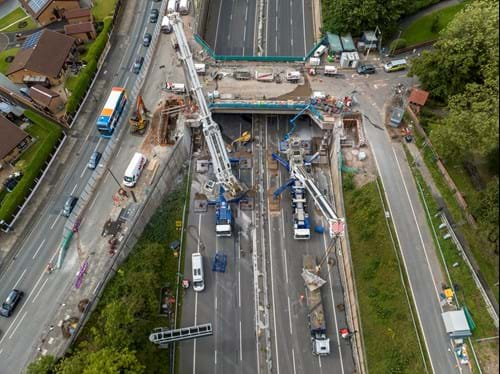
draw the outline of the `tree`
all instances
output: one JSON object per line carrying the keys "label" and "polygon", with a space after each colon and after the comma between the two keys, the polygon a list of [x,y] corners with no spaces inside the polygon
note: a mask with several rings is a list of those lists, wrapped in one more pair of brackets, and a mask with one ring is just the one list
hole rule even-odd
{"label": "tree", "polygon": [[113,374],[118,373],[139,374],[145,373],[144,366],[140,364],[134,352],[129,351],[126,349],[119,351],[110,348],[106,348],[91,354],[88,358],[88,366],[83,370],[82,374]]}
{"label": "tree", "polygon": [[54,356],[47,355],[40,357],[35,361],[30,364],[27,369],[27,374],[51,374],[55,373],[56,364],[56,360]]}
{"label": "tree", "polygon": [[434,45],[433,50],[424,52],[420,58],[416,59],[412,65],[410,73],[418,76],[424,88],[432,92],[433,97],[445,101],[450,97],[464,92],[467,85],[471,83],[483,84],[487,81],[498,80],[498,22],[499,10],[497,1],[487,0],[479,0],[472,3],[459,13],[455,17],[442,32],[439,39]]}

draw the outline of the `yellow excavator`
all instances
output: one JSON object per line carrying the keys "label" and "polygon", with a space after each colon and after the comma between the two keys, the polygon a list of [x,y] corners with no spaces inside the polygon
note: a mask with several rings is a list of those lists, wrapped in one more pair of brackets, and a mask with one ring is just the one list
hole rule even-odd
{"label": "yellow excavator", "polygon": [[147,110],[144,104],[143,97],[139,95],[136,101],[136,109],[132,113],[131,118],[130,116],[129,121],[131,128],[131,133],[137,135],[142,135],[144,134],[149,121],[146,117]]}
{"label": "yellow excavator", "polygon": [[242,133],[241,136],[235,139],[229,144],[226,147],[228,152],[232,152],[233,148],[233,145],[236,143],[240,143],[244,144],[247,143],[252,140],[251,133],[248,131],[246,131]]}

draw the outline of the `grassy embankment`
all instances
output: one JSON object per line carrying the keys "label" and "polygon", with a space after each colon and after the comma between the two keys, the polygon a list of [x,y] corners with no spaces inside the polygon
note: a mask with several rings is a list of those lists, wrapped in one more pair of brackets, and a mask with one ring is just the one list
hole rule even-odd
{"label": "grassy embankment", "polygon": [[368,367],[369,373],[424,373],[426,363],[419,348],[419,336],[412,319],[413,308],[409,304],[405,291],[405,286],[401,278],[399,259],[399,249],[395,249],[391,239],[391,233],[386,223],[384,210],[377,187],[377,182],[372,182],[356,189],[351,175],[344,175],[344,196],[348,229],[358,297]]}
{"label": "grassy embankment", "polygon": [[22,155],[16,166],[24,171],[23,176],[13,191],[4,195],[4,197],[0,202],[0,219],[9,222],[17,207],[23,203],[24,199],[29,193],[33,183],[34,179],[38,177],[42,168],[48,160],[50,154],[54,151],[54,147],[63,132],[59,126],[30,110],[26,110],[25,115],[34,123],[25,130],[36,140]]}
{"label": "grassy embankment", "polygon": [[[457,298],[462,307],[464,304],[469,310],[476,325],[476,329],[473,334],[473,341],[478,339],[496,336],[498,332],[493,323],[480,293],[475,284],[469,269],[457,249],[453,241],[444,239],[443,237],[444,233],[440,231],[438,227],[442,222],[439,216],[434,216],[438,210],[438,206],[423,178],[419,171],[413,167],[412,169],[415,179],[420,190],[420,198],[426,204],[428,209],[427,220],[429,225],[434,227],[437,235],[433,235],[434,241],[438,250],[438,258],[440,259],[442,267],[446,266],[451,278],[451,282],[455,285]],[[479,343],[475,346],[481,365],[487,364],[492,357],[493,352],[497,352],[498,348],[498,342],[494,341],[489,343]],[[440,172],[430,169],[434,179],[439,189],[443,188],[444,181],[435,174]],[[449,189],[447,195],[442,197],[446,200],[454,199]],[[407,157],[410,163],[414,163],[411,156],[407,151]],[[457,205],[454,210],[459,209]],[[453,264],[459,264],[454,267]]]}
{"label": "grassy embankment", "polygon": [[402,39],[406,40],[406,45],[409,46],[428,41],[437,39],[439,32],[445,28],[457,13],[463,9],[471,1],[464,1],[460,3],[434,12],[432,13],[417,19],[408,26],[403,32],[401,36]]}
{"label": "grassy embankment", "polygon": [[[154,373],[165,372],[169,366],[169,359],[168,350],[161,350],[149,342],[148,337],[153,328],[161,326],[167,326],[167,318],[158,316],[160,304],[159,296],[161,287],[168,284],[174,289],[178,278],[177,273],[178,259],[168,247],[169,243],[180,238],[180,233],[176,228],[176,220],[182,220],[183,208],[186,196],[186,184],[190,181],[186,177],[183,183],[177,188],[168,194],[149,222],[130,255],[107,285],[96,309],[83,329],[74,349],[75,353],[88,347],[99,349],[103,348],[102,343],[113,338],[113,329],[107,329],[108,324],[114,326],[115,322],[108,319],[110,309],[117,305],[121,305],[128,316],[132,316],[131,320],[124,319],[120,324],[122,329],[127,331],[128,338],[126,342],[119,343],[135,351],[140,363],[146,367],[145,373]],[[178,303],[180,317],[182,308],[182,293],[180,293]]]}

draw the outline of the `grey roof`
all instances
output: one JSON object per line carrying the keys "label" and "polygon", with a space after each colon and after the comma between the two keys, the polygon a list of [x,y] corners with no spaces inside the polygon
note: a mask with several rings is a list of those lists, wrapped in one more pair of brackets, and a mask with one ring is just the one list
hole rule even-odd
{"label": "grey roof", "polygon": [[454,337],[464,337],[472,335],[470,328],[468,324],[467,319],[463,310],[458,310],[456,311],[451,311],[442,313],[443,322],[444,322],[447,333]]}
{"label": "grey roof", "polygon": [[364,41],[373,42],[377,42],[378,40],[374,31],[364,31],[362,37],[362,38]]}
{"label": "grey roof", "polygon": [[0,102],[0,112],[7,114],[12,113],[18,117],[19,117],[24,114],[24,109],[20,107],[15,105],[11,105],[5,102]]}
{"label": "grey roof", "polygon": [[330,51],[335,53],[342,52],[343,50],[340,38],[337,34],[334,34],[327,32],[327,39],[330,47]]}
{"label": "grey roof", "polygon": [[14,92],[21,95],[20,88],[26,88],[26,86],[21,84],[21,85],[14,84],[11,80],[7,78],[4,74],[0,73],[0,86],[12,92]]}
{"label": "grey roof", "polygon": [[394,108],[391,114],[390,121],[392,124],[399,125],[403,119],[404,111],[402,108]]}

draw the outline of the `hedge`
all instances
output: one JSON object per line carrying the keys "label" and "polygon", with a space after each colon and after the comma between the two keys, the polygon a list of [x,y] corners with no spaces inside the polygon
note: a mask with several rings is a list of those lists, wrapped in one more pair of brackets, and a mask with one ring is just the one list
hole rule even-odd
{"label": "hedge", "polygon": [[23,154],[20,160],[26,160],[26,165],[23,171],[23,176],[12,192],[6,194],[5,198],[0,203],[0,219],[9,223],[18,206],[22,204],[25,198],[30,192],[34,181],[39,175],[46,162],[62,134],[62,130],[59,126],[36,113],[26,109],[24,115],[34,123],[25,131],[34,137],[37,137],[37,141]]}
{"label": "hedge", "polygon": [[112,25],[112,19],[106,19],[104,22],[104,26],[101,32],[89,49],[85,57],[85,61],[87,64],[80,72],[76,78],[78,78],[74,85],[74,88],[66,104],[66,112],[68,115],[76,112],[97,70],[97,64],[102,53],[103,52],[108,40],[108,35]]}

